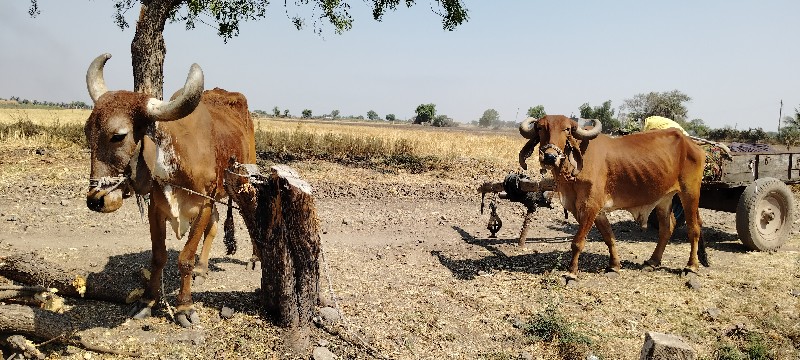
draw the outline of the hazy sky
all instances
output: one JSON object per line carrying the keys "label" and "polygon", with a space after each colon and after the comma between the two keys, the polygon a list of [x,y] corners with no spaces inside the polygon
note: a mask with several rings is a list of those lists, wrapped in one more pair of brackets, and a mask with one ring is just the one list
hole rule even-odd
{"label": "hazy sky", "polygon": [[[710,126],[760,127],[769,131],[776,131],[781,99],[785,116],[800,105],[800,0],[743,1],[739,0],[596,0],[592,1],[466,0],[470,20],[452,32],[442,31],[440,18],[430,10],[434,0],[418,0],[416,6],[387,13],[383,22],[372,21],[370,9],[362,0],[351,0],[354,28],[339,36],[328,26],[320,37],[309,28],[297,32],[286,17],[310,8],[283,7],[283,1],[274,1],[265,20],[243,24],[240,35],[225,44],[213,28],[199,23],[197,29],[187,32],[180,23],[166,25],[165,94],[170,94],[181,87],[192,62],[202,65],[207,88],[220,87],[246,94],[251,110],[288,109],[297,116],[305,108],[320,116],[337,108],[342,115],[365,115],[371,109],[383,117],[390,112],[403,119],[412,117],[417,104],[434,103],[437,111],[461,122],[476,120],[489,108],[497,109],[502,120],[521,120],[529,107],[541,104],[549,114],[575,114],[582,103],[598,106],[608,99],[617,110],[624,100],[643,92],[680,90],[693,98],[688,105],[689,118],[701,118]],[[41,15],[33,19],[27,15],[28,0],[1,0],[0,13],[0,96],[56,101],[90,101],[85,84],[85,71],[92,59],[105,51],[114,56],[106,65],[106,82],[110,89],[132,89],[130,50],[134,29],[121,30],[114,25],[112,1],[40,0]],[[134,26],[138,8],[127,14]]]}

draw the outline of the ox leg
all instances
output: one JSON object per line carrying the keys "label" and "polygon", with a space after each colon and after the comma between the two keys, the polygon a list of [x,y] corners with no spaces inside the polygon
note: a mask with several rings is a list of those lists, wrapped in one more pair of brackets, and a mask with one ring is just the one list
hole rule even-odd
{"label": "ox leg", "polygon": [[191,294],[192,275],[195,263],[195,257],[198,246],[212,218],[212,203],[207,203],[201,208],[200,212],[191,226],[188,239],[180,253],[178,259],[178,263],[180,279],[180,287],[177,299],[176,318],[180,325],[184,327],[188,327],[199,324],[199,315],[194,311]]}
{"label": "ox leg", "polygon": [[597,216],[598,210],[591,211],[587,210],[582,212],[581,216],[578,218],[579,228],[571,243],[572,256],[568,272],[565,276],[566,276],[568,280],[573,280],[577,279],[578,269],[578,262],[580,254],[584,248],[585,244],[585,240],[594,222],[595,217]]}
{"label": "ox leg", "polygon": [[676,221],[672,212],[671,203],[672,196],[670,195],[657,205],[655,209],[659,225],[659,234],[658,242],[654,251],[649,259],[643,264],[651,269],[655,269],[661,265],[663,254],[673,232]]}
{"label": "ox leg", "polygon": [[611,227],[610,223],[607,218],[605,213],[599,213],[595,219],[595,225],[601,234],[606,245],[607,245],[609,252],[609,265],[606,269],[606,272],[611,272],[618,273],[621,267],[619,258],[615,243],[615,239]]}
{"label": "ox leg", "polygon": [[705,251],[705,246],[702,242],[701,235],[701,228],[702,222],[699,216],[699,197],[690,198],[688,195],[685,200],[682,195],[681,201],[684,206],[684,210],[686,221],[688,239],[691,245],[690,256],[684,272],[689,272],[698,273],[700,262],[701,259],[704,265],[708,266],[708,260]]}
{"label": "ox leg", "polygon": [[212,216],[205,230],[203,244],[198,263],[196,265],[193,270],[193,285],[198,286],[203,284],[207,278],[209,270],[209,258],[213,240],[215,239],[218,229],[218,224],[219,214],[216,206],[212,206]]}
{"label": "ox leg", "polygon": [[129,316],[139,320],[151,316],[153,306],[157,303],[161,296],[161,287],[163,271],[167,261],[166,238],[166,217],[155,207],[154,202],[151,202],[148,212],[148,217],[152,247],[151,267],[150,277],[146,281],[144,294],[139,300],[133,304],[129,312]]}

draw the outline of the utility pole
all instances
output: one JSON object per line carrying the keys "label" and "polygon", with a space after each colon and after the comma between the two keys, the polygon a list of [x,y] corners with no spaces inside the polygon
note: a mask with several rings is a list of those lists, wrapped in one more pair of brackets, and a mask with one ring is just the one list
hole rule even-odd
{"label": "utility pole", "polygon": [[778,132],[780,135],[781,125],[782,111],[783,103],[782,98],[780,101],[779,115],[778,124]]}

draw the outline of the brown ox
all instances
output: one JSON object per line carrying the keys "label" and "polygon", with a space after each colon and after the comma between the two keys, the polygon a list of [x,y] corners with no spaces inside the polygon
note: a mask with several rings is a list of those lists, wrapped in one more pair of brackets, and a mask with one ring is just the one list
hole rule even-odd
{"label": "brown ox", "polygon": [[578,259],[592,224],[596,225],[609,249],[610,259],[607,271],[619,272],[620,264],[614,237],[606,213],[618,209],[628,210],[640,224],[646,224],[647,217],[655,209],[658,218],[659,230],[658,245],[645,265],[656,267],[660,265],[663,253],[675,226],[675,220],[671,210],[671,200],[677,192],[684,208],[691,250],[686,270],[694,272],[698,270],[698,251],[703,265],[708,266],[704,244],[700,236],[701,223],[698,210],[701,182],[705,159],[705,152],[689,138],[676,129],[645,132],[614,138],[601,134],[601,124],[594,119],[595,126],[587,131],[575,121],[563,115],[548,115],[540,119],[529,118],[520,125],[520,134],[529,140],[519,154],[520,167],[526,168],[525,160],[531,155],[535,146],[539,146],[539,161],[542,168],[552,172],[563,207],[573,214],[580,226],[571,243],[572,256],[567,279],[575,279],[578,271]]}
{"label": "brown ox", "polygon": [[[128,91],[107,91],[103,77],[103,67],[111,55],[103,54],[92,62],[87,72],[87,87],[95,106],[84,127],[91,152],[90,188],[87,194],[87,207],[98,212],[112,212],[121,207],[123,199],[133,195],[151,195],[147,210],[152,246],[151,275],[145,286],[145,294],[130,312],[134,318],[150,317],[152,306],[160,299],[162,275],[167,258],[165,241],[168,221],[178,240],[188,232],[188,238],[179,255],[180,290],[177,299],[177,319],[185,328],[200,321],[192,305],[191,284],[193,274],[201,279],[207,274],[210,247],[217,230],[218,213],[212,198],[218,200],[227,196],[223,184],[223,176],[231,155],[247,163],[255,163],[254,129],[245,98],[242,94],[218,89],[203,92],[203,73],[197,64],[192,65],[184,87],[167,103],[144,94]],[[199,262],[195,268],[195,255],[201,239],[204,243]]]}

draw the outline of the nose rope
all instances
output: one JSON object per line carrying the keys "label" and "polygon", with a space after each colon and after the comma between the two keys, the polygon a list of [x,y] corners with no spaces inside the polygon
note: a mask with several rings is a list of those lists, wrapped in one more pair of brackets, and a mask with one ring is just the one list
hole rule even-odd
{"label": "nose rope", "polygon": [[[552,149],[557,153],[556,158],[557,160],[564,159],[565,157],[562,150],[557,146],[551,143],[549,143],[544,146],[540,146],[539,153],[543,156],[545,155],[545,151],[549,149]],[[566,145],[569,146],[569,144]]]}
{"label": "nose rope", "polygon": [[[114,190],[124,183],[129,177],[122,175],[117,176],[106,176],[98,178],[89,178],[89,187],[94,190],[98,191],[103,190],[110,192]],[[112,185],[109,187],[107,186]]]}

